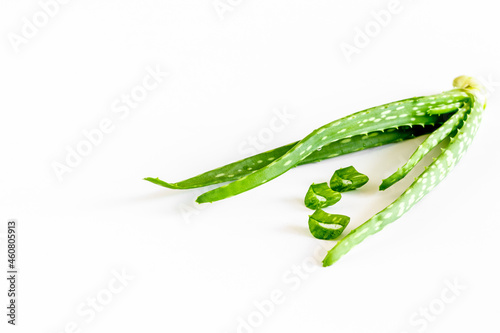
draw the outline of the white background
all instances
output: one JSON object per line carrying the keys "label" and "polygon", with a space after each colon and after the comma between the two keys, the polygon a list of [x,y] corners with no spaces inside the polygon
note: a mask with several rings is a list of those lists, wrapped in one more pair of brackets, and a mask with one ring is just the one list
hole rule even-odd
{"label": "white background", "polygon": [[[231,8],[219,13],[211,1],[71,1],[61,5],[45,25],[39,1],[0,1],[0,110],[0,217],[3,234],[9,217],[19,220],[19,325],[13,329],[5,323],[6,281],[0,282],[1,332],[327,332],[386,333],[499,331],[500,293],[498,263],[500,223],[498,217],[498,131],[500,100],[500,52],[498,7],[494,1],[401,1],[382,28],[372,14],[389,8],[389,1],[220,1]],[[350,231],[396,198],[423,169],[421,165],[403,181],[384,193],[376,191],[381,180],[405,162],[422,138],[297,168],[261,187],[228,200],[200,206],[193,202],[203,190],[171,191],[141,180],[149,175],[174,182],[246,156],[242,147],[268,127],[278,109],[294,115],[259,151],[298,140],[321,125],[361,109],[404,98],[450,90],[453,78],[460,74],[474,75],[489,85],[489,102],[483,123],[469,151],[448,178],[398,221],[361,244],[329,269],[320,267],[322,256],[334,243],[315,240],[306,228],[309,211],[301,202],[310,183],[327,181],[335,169],[353,165],[372,179],[363,189],[347,195],[328,211],[351,215]],[[52,165],[65,162],[67,153],[85,139],[83,132],[97,128],[103,119],[110,119],[114,129],[59,181]],[[128,114],[114,112],[122,96],[137,88],[148,74],[147,69],[158,68],[170,74]],[[355,36],[368,27],[372,29],[370,39],[348,60],[341,50],[342,43],[354,44]],[[18,44],[12,42],[36,16],[39,27]],[[280,304],[269,306],[270,294],[282,293]],[[134,278],[121,284],[113,277],[122,272]],[[2,268],[6,265],[5,237],[1,245]],[[98,296],[101,302],[94,311],[89,303]],[[431,320],[418,313],[430,307]],[[449,290],[453,282],[465,289]],[[435,152],[421,164],[429,163]]]}

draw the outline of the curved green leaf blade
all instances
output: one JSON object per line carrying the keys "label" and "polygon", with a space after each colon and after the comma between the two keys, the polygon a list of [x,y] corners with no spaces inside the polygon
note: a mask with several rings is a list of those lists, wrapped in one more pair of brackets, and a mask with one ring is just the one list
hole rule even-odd
{"label": "curved green leaf blade", "polygon": [[340,236],[350,221],[350,219],[348,216],[336,214],[331,214],[327,213],[320,209],[317,209],[313,214],[309,216],[309,229],[312,235],[316,238],[326,240],[332,240]]}
{"label": "curved green leaf blade", "polygon": [[[316,150],[304,159],[299,162],[298,165],[313,163],[339,156],[371,148],[414,138],[432,132],[444,122],[448,119],[449,115],[439,116],[429,116],[422,117],[422,126],[404,126],[397,128],[393,128],[393,131],[376,131],[335,141],[326,145],[320,150]],[[296,142],[251,156],[246,158],[214,169],[182,181],[174,183],[165,182],[157,178],[148,177],[144,179],[155,184],[172,189],[190,189],[208,186],[236,180],[241,178],[255,171],[263,168],[286,153],[298,143]]]}
{"label": "curved green leaf blade", "polygon": [[304,201],[305,205],[309,208],[314,210],[327,207],[332,205],[338,202],[341,198],[341,194],[331,189],[326,182],[325,183],[315,184],[313,183],[309,188],[306,194]]}
{"label": "curved green leaf blade", "polygon": [[330,180],[330,188],[334,191],[341,192],[345,192],[349,191],[354,190],[361,187],[367,183],[369,179],[366,175],[358,172],[352,165],[348,167],[339,169],[335,172]]}
{"label": "curved green leaf blade", "polygon": [[199,203],[205,203],[217,201],[237,195],[262,185],[281,175],[297,165],[314,151],[320,149],[327,144],[349,136],[361,135],[369,132],[380,131],[398,127],[423,124],[420,117],[427,114],[418,110],[423,107],[427,110],[432,105],[437,105],[437,101],[447,96],[449,103],[456,102],[468,98],[468,94],[459,94],[453,99],[448,92],[438,95],[408,99],[360,111],[327,124],[313,131],[282,156],[275,160],[267,166],[233,182],[204,193],[195,200]]}

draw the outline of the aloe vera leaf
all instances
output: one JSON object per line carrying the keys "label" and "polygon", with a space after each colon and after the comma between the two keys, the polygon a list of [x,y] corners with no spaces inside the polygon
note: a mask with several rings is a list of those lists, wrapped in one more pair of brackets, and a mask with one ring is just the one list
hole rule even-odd
{"label": "aloe vera leaf", "polygon": [[352,165],[348,167],[339,169],[335,171],[330,180],[330,188],[335,191],[340,192],[345,192],[354,190],[361,187],[366,184],[370,180],[367,176],[363,174],[358,172]]}
{"label": "aloe vera leaf", "polygon": [[[429,116],[424,118],[425,125],[421,126],[393,128],[385,131],[378,131],[351,137],[350,140],[344,139],[333,142],[324,146],[321,150],[317,150],[298,163],[298,165],[313,163],[350,153],[414,138],[434,131],[448,117],[438,116]],[[144,179],[161,186],[173,189],[189,189],[202,187],[236,180],[266,166],[274,160],[282,156],[294,146],[298,143],[296,142],[267,151],[229,164],[206,172],[191,178],[175,183],[169,183],[156,178],[146,178]]]}
{"label": "aloe vera leaf", "polygon": [[314,210],[327,207],[332,205],[338,202],[342,198],[341,193],[334,191],[330,188],[326,182],[324,183],[316,184],[312,184],[309,188],[307,192],[304,200],[305,206],[309,208]]}
{"label": "aloe vera leaf", "polygon": [[350,220],[348,216],[336,214],[331,214],[327,213],[320,209],[317,209],[313,214],[309,216],[309,222],[308,220],[309,229],[312,235],[316,238],[326,240],[332,240],[336,238],[341,235],[345,228],[348,224]]}
{"label": "aloe vera leaf", "polygon": [[244,192],[266,183],[284,173],[296,165],[314,151],[329,143],[343,138],[396,127],[403,126],[422,125],[418,118],[425,115],[422,108],[427,110],[440,100],[448,98],[449,103],[456,103],[469,98],[467,94],[461,92],[451,95],[451,91],[432,96],[412,98],[364,110],[342,118],[325,125],[312,132],[283,155],[266,166],[233,182],[207,192],[198,197],[196,201],[200,203],[212,202],[224,199]]}

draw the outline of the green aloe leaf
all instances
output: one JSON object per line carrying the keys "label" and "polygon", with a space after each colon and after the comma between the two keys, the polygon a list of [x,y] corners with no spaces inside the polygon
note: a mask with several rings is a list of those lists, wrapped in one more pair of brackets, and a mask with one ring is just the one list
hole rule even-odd
{"label": "green aloe leaf", "polygon": [[470,99],[469,95],[461,91],[450,91],[441,94],[429,96],[413,98],[387,104],[357,112],[324,125],[318,128],[301,140],[283,155],[269,163],[266,167],[254,170],[249,174],[230,183],[209,191],[201,195],[195,200],[199,203],[205,203],[219,201],[242,193],[262,185],[272,180],[298,165],[315,151],[322,149],[325,145],[339,140],[346,142],[356,135],[364,135],[371,132],[383,131],[404,126],[423,125],[425,116],[430,117],[426,112],[430,107],[437,107],[441,104],[451,104]]}
{"label": "green aloe leaf", "polygon": [[350,221],[350,219],[348,216],[336,214],[331,214],[327,213],[320,209],[317,209],[313,214],[309,216],[309,229],[312,235],[316,238],[326,240],[332,240],[340,236]]}
{"label": "green aloe leaf", "polygon": [[326,182],[325,183],[315,184],[313,183],[309,188],[306,194],[304,201],[305,205],[309,208],[314,210],[327,207],[332,205],[338,202],[341,198],[341,194],[331,189]]}
{"label": "green aloe leaf", "polygon": [[330,181],[330,188],[334,191],[341,192],[345,192],[349,191],[354,190],[361,187],[367,183],[369,179],[366,175],[358,172],[353,166],[349,166],[349,167],[338,169],[333,175]]}

